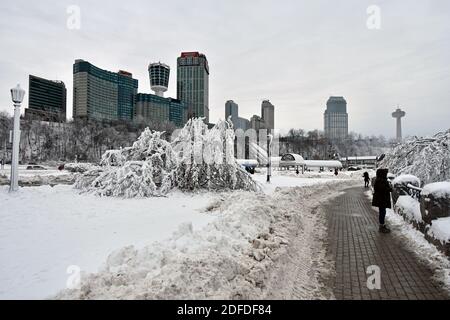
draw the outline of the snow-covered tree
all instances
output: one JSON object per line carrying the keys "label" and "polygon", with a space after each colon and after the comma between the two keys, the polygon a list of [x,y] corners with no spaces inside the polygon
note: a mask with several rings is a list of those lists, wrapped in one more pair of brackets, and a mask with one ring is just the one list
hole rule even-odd
{"label": "snow-covered tree", "polygon": [[432,137],[424,138],[414,137],[396,146],[391,152],[387,154],[381,165],[387,167],[396,175],[405,174],[411,174],[417,176],[422,182],[427,183],[442,181],[450,181],[450,129],[445,132],[438,133]]}
{"label": "snow-covered tree", "polygon": [[165,141],[163,132],[151,131],[147,127],[132,147],[107,151],[103,154],[100,166],[86,172],[78,177],[75,187],[101,195],[110,196],[139,197],[160,196],[165,194],[174,187],[184,190],[206,189],[210,190],[237,189],[252,190],[256,191],[259,187],[249,174],[238,165],[234,158],[234,134],[231,122],[225,121],[220,121],[210,130],[202,119],[190,119],[183,128],[176,132],[172,142]]}

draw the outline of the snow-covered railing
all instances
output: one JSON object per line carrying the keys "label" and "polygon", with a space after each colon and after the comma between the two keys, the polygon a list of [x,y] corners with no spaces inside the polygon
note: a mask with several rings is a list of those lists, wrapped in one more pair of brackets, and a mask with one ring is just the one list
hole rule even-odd
{"label": "snow-covered railing", "polygon": [[415,186],[411,184],[407,184],[408,192],[410,196],[420,201],[421,194],[422,190],[422,188]]}
{"label": "snow-covered railing", "polygon": [[422,190],[422,188],[417,187],[411,184],[408,184],[407,187],[416,191],[421,192]]}

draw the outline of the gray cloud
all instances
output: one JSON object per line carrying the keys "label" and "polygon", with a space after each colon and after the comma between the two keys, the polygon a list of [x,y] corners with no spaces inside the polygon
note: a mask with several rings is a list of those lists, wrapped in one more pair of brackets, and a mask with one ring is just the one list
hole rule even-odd
{"label": "gray cloud", "polygon": [[[129,70],[138,79],[140,92],[150,92],[147,70],[149,61],[163,61],[172,67],[169,95],[176,96],[176,58],[181,51],[201,51],[207,55],[210,66],[210,98],[211,122],[224,117],[224,101],[232,99],[239,103],[242,116],[249,117],[260,112],[260,101],[266,97],[276,105],[276,126],[282,128],[322,129],[324,106],[329,95],[343,95],[348,101],[350,130],[367,134],[382,134],[394,136],[394,120],[389,116],[398,103],[407,113],[404,123],[405,134],[430,134],[450,127],[450,63],[450,4],[447,0],[423,1],[368,1],[362,0],[332,1],[138,1],[19,1],[0,3],[0,36],[2,47],[0,54],[0,110],[12,111],[8,90],[18,82],[27,89],[28,74],[63,80],[68,88],[68,115],[72,109],[72,63],[77,58],[85,59],[102,68],[114,71],[121,69]],[[381,7],[381,30],[369,30],[366,26],[366,9],[371,3]],[[81,8],[81,30],[66,29],[66,7],[73,4]]]}

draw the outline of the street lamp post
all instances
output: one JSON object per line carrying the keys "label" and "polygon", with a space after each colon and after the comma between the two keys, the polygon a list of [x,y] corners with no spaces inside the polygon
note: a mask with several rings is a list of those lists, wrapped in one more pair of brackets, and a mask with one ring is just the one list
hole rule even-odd
{"label": "street lamp post", "polygon": [[271,147],[273,135],[269,134],[267,136],[268,140],[267,138],[267,183],[270,183],[271,171]]}
{"label": "street lamp post", "polygon": [[25,94],[25,90],[21,89],[19,83],[16,87],[11,89],[11,94],[12,100],[14,104],[14,115],[13,138],[13,148],[11,165],[10,188],[10,192],[17,191],[18,189],[18,166],[19,154],[20,132],[20,107]]}

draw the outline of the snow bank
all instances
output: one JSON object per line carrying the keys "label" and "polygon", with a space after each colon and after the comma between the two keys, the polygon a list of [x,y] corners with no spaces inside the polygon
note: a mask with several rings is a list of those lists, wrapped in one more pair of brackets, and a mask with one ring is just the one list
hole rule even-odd
{"label": "snow bank", "polygon": [[450,242],[450,217],[446,217],[444,218],[439,218],[435,220],[433,220],[431,225],[427,231],[428,235],[429,235],[438,240],[442,243],[446,243]]}
{"label": "snow bank", "polygon": [[427,183],[450,180],[450,129],[445,132],[440,132],[432,137],[424,138],[414,137],[397,146],[389,153],[387,153],[385,158],[380,165],[390,169],[395,175],[404,174],[413,174],[420,178],[422,182]]}
{"label": "snow bank", "polygon": [[420,203],[409,195],[400,195],[395,205],[395,211],[398,213],[403,215],[407,220],[408,221],[413,221],[418,223],[422,223],[422,218],[420,208]]}
{"label": "snow bank", "polygon": [[436,198],[446,198],[450,197],[450,182],[445,181],[443,182],[438,182],[432,183],[425,185],[421,193],[423,196],[432,195]]}
{"label": "snow bank", "polygon": [[83,173],[90,170],[98,166],[95,165],[90,163],[67,163],[65,164],[64,165],[64,170],[66,170],[73,173]]}
{"label": "snow bank", "polygon": [[63,299],[244,299],[260,299],[274,294],[270,288],[277,285],[285,288],[294,286],[291,276],[295,276],[294,272],[279,274],[280,265],[293,264],[287,249],[287,245],[300,239],[301,247],[293,248],[302,264],[304,275],[301,285],[297,288],[304,298],[330,297],[319,280],[320,273],[326,273],[327,265],[325,256],[326,251],[320,240],[319,235],[324,235],[325,218],[311,209],[325,199],[324,194],[329,196],[336,195],[338,183],[306,188],[279,188],[269,195],[245,191],[224,193],[221,194],[205,209],[218,215],[216,219],[199,231],[194,231],[190,224],[183,225],[168,241],[156,243],[141,249],[129,246],[112,253],[108,258],[102,271],[83,277],[80,289],[63,290],[56,298]]}

